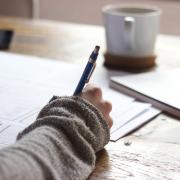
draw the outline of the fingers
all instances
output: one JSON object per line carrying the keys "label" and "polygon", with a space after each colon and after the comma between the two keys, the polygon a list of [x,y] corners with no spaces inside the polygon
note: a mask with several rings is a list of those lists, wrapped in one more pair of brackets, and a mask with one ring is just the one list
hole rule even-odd
{"label": "fingers", "polygon": [[100,104],[99,110],[100,108],[101,110],[101,111],[104,116],[109,127],[111,128],[113,124],[113,121],[111,117],[110,118],[110,113],[112,109],[112,103],[108,102],[110,101],[102,100]]}
{"label": "fingers", "polygon": [[106,100],[103,100],[102,97],[102,92],[101,88],[100,88],[97,86],[90,84],[88,84],[84,90],[85,94],[86,93],[94,99],[96,99],[97,102],[98,100],[100,107],[101,105],[101,108],[105,110],[106,113],[110,113],[112,109],[112,103]]}
{"label": "fingers", "polygon": [[102,113],[106,121],[110,128],[112,127],[113,122],[111,116],[110,118],[110,113],[112,109],[112,105],[111,102],[108,101],[103,99],[101,87],[100,89],[98,86],[90,84],[88,84],[84,89],[82,93],[79,95],[89,101],[91,103],[99,109]]}
{"label": "fingers", "polygon": [[93,98],[96,98],[101,99],[102,97],[102,92],[101,88],[98,87],[98,86],[90,84],[89,84],[84,88],[83,92],[87,93],[87,94]]}
{"label": "fingers", "polygon": [[101,105],[102,105],[102,109],[104,109],[105,113],[109,114],[111,112],[112,108],[112,103],[106,100],[102,100]]}

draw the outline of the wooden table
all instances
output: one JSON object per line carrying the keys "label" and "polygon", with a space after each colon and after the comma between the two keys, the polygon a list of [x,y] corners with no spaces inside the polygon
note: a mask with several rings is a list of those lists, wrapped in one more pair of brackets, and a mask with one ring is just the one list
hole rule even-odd
{"label": "wooden table", "polygon": [[[180,123],[177,119],[170,117],[165,114],[161,114],[155,119],[134,133],[114,143],[110,142],[105,149],[98,154],[98,158],[96,168],[89,179],[138,179],[136,180],[157,179],[159,180],[164,179],[171,180],[180,179]],[[100,44],[105,53],[105,48],[104,31],[103,27],[52,22],[53,21],[34,21],[19,19],[15,19],[4,17],[0,17],[0,28],[9,28],[15,30],[15,35],[11,47],[9,51],[17,53],[32,55],[66,61],[66,62],[81,63],[81,60],[87,58],[87,54],[91,51],[95,44]],[[180,38],[178,37],[160,35],[158,38],[157,47],[157,54],[158,56],[156,69],[171,69],[180,67]],[[99,60],[103,62],[103,55],[101,55]],[[101,63],[100,68],[104,68]]]}

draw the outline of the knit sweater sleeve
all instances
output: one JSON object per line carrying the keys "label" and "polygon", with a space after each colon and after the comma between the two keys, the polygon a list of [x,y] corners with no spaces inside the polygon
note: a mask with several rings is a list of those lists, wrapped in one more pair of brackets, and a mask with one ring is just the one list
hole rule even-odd
{"label": "knit sweater sleeve", "polygon": [[108,126],[103,118],[103,115],[91,104],[85,100],[79,97],[54,97],[40,112],[35,122],[20,133],[15,144],[9,147],[0,150],[0,179],[7,180],[36,180],[34,179],[43,180],[77,180],[86,179],[90,174],[95,166],[95,162],[96,158],[95,153],[103,148],[109,142],[109,130]]}

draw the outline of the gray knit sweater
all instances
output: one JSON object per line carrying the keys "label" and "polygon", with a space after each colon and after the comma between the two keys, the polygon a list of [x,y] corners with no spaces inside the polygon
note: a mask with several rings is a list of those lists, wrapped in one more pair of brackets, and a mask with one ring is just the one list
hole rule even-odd
{"label": "gray knit sweater", "polygon": [[92,105],[80,97],[54,97],[41,111],[38,116],[36,122],[31,125],[18,135],[17,142],[12,146],[5,148],[0,151],[0,180],[77,180],[86,179],[90,174],[95,166],[95,162],[96,158],[95,153],[103,148],[109,142],[109,130],[108,126],[104,120],[102,114]]}

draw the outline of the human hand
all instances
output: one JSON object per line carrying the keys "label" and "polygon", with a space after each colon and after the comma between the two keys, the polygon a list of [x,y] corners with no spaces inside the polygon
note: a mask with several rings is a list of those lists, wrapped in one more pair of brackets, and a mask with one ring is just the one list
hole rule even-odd
{"label": "human hand", "polygon": [[101,88],[98,87],[94,85],[90,84],[88,84],[83,90],[81,94],[80,93],[80,97],[81,97],[87,100],[92,104],[98,109],[100,110],[103,115],[105,119],[105,120],[109,126],[109,128],[111,128],[113,123],[111,116],[110,118],[110,113],[112,109],[112,104],[108,101],[103,99],[102,95],[102,91]]}

